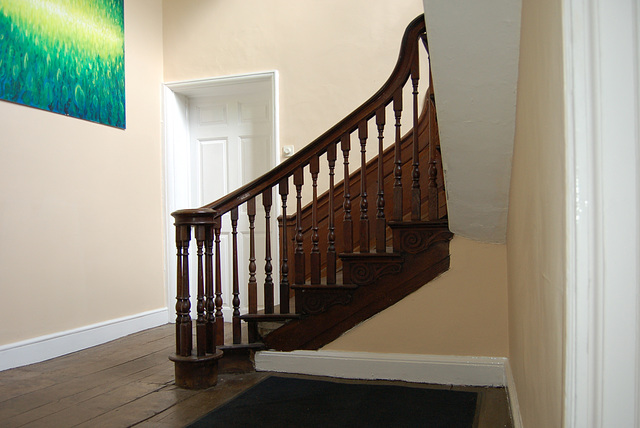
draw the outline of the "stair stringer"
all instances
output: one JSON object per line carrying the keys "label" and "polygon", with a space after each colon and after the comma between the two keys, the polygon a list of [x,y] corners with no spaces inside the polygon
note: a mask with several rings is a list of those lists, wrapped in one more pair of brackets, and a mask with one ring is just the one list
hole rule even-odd
{"label": "stair stringer", "polygon": [[446,271],[450,265],[449,242],[454,235],[445,227],[437,234],[437,238],[431,241],[427,250],[414,254],[402,251],[403,265],[398,274],[382,276],[371,283],[357,288],[353,292],[351,301],[345,305],[333,305],[324,312],[293,320],[267,335],[263,338],[266,348],[281,351],[306,350],[315,350],[329,343],[351,328],[398,302]]}

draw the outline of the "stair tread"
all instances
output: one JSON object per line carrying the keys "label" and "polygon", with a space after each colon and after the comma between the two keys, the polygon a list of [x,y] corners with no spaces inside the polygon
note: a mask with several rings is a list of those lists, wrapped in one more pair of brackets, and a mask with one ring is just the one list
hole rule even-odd
{"label": "stair tread", "polygon": [[244,314],[239,317],[243,320],[260,321],[282,321],[302,318],[300,314],[291,313],[293,314]]}
{"label": "stair tread", "polygon": [[253,343],[228,344],[216,346],[218,350],[222,350],[223,352],[235,349],[237,350],[244,349],[261,350],[266,349],[264,343],[260,342],[255,342]]}
{"label": "stair tread", "polygon": [[307,290],[344,290],[355,289],[359,286],[355,284],[308,284],[294,284],[290,287],[294,289]]}
{"label": "stair tread", "polygon": [[402,253],[390,251],[386,252],[377,252],[373,251],[368,253],[340,253],[339,256],[342,259],[363,259],[382,260],[387,259],[391,260],[396,259],[402,259]]}
{"label": "stair tread", "polygon": [[392,228],[409,228],[418,229],[441,228],[448,228],[448,220],[443,220],[417,221],[389,221],[387,224]]}

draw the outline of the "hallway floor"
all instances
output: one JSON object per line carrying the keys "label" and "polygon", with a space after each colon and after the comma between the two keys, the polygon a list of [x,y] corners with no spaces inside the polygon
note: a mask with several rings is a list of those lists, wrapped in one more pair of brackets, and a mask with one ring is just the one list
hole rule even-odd
{"label": "hallway floor", "polygon": [[[269,373],[221,374],[217,386],[204,391],[189,391],[178,388],[173,384],[173,364],[167,356],[174,351],[174,325],[169,324],[144,331],[98,346],[40,363],[0,372],[0,426],[7,427],[183,427],[270,375]],[[430,385],[434,388],[448,388],[479,391],[477,428],[511,427],[505,388],[454,387]]]}

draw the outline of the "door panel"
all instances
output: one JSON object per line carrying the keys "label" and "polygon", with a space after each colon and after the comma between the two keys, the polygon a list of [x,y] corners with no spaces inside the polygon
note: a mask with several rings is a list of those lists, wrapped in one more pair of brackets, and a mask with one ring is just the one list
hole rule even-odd
{"label": "door panel", "polygon": [[[250,91],[245,87],[235,92],[227,86],[224,95],[189,98],[189,113],[192,177],[192,197],[198,207],[214,201],[257,178],[275,166],[275,153],[273,135],[273,117],[270,85],[257,85],[253,83]],[[230,320],[232,311],[232,252],[233,240],[230,216],[227,212],[223,217],[221,236],[221,253],[224,311],[225,321]],[[237,229],[238,253],[238,276],[241,300],[241,312],[246,312],[247,287],[250,240],[249,224],[245,204],[240,207]],[[264,257],[265,217],[260,197],[258,199],[255,227],[257,279],[260,303],[262,299],[262,284],[264,280]],[[277,255],[277,227],[275,209],[271,210],[272,256]],[[273,281],[277,283],[277,263],[274,259]],[[193,289],[191,295],[197,295]]]}

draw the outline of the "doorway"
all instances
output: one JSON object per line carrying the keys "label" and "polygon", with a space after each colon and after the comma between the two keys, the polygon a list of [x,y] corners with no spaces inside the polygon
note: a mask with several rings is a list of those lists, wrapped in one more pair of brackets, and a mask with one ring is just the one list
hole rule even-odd
{"label": "doorway", "polygon": [[[166,257],[166,288],[170,322],[174,322],[173,310],[176,291],[175,230],[170,213],[178,209],[195,208],[212,202],[258,177],[273,168],[280,161],[278,147],[277,72],[251,74],[164,84],[165,128]],[[231,319],[231,279],[228,274],[231,270],[231,226],[228,214],[223,217],[221,239],[222,277],[225,321]],[[241,206],[238,227],[238,258],[241,264],[248,256],[248,224],[245,206]],[[246,269],[240,269],[239,281],[242,295],[246,295],[247,274]],[[264,232],[264,222],[256,221],[256,239]],[[195,284],[193,280],[190,293],[192,297],[192,311],[195,311]],[[257,200],[258,211],[256,220],[260,219],[261,200]],[[258,248],[256,255],[258,262],[263,256]],[[277,242],[273,242],[274,254],[278,254]],[[241,312],[245,309],[246,302],[241,302]],[[271,224],[272,231],[278,226]],[[190,254],[196,253],[192,247]],[[190,277],[195,278],[193,271]]]}

